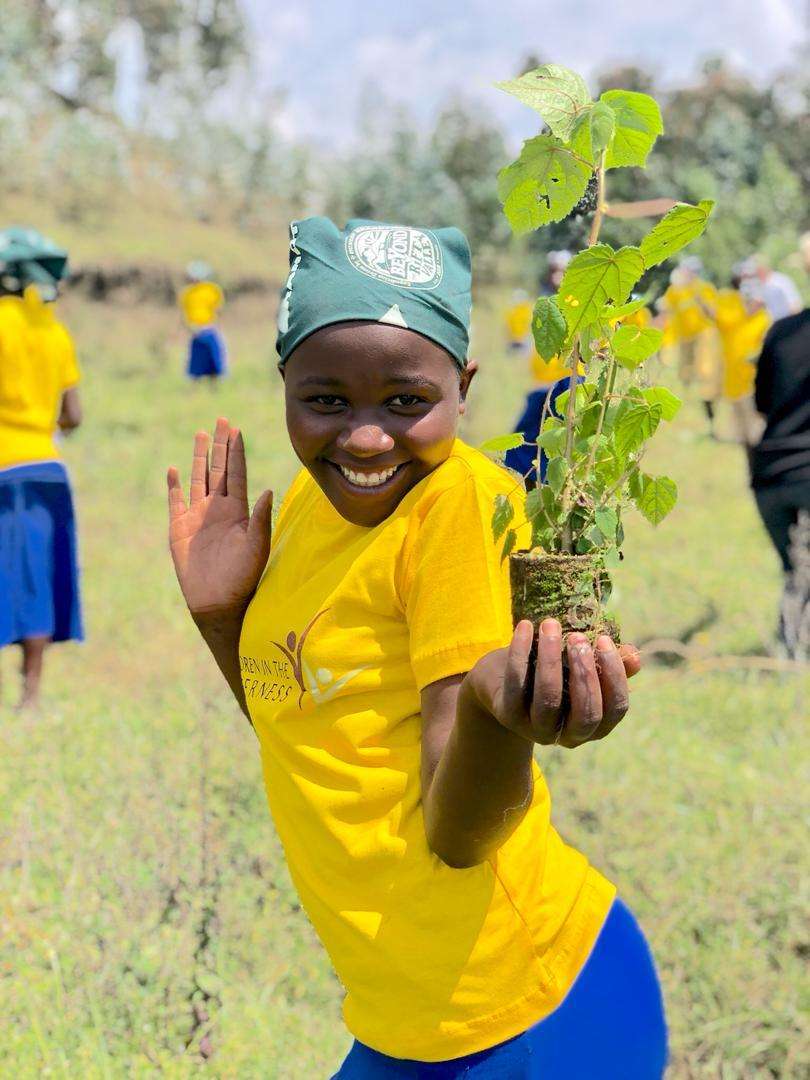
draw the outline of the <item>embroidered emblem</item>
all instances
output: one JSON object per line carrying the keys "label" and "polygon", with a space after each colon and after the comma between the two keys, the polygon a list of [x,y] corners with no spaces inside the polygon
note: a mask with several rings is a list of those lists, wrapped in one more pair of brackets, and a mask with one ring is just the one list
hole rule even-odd
{"label": "embroidered emblem", "polygon": [[431,233],[410,227],[376,226],[358,226],[349,233],[345,241],[345,248],[348,259],[357,270],[371,277],[395,286],[426,290],[435,288],[443,278],[443,266],[440,246]]}

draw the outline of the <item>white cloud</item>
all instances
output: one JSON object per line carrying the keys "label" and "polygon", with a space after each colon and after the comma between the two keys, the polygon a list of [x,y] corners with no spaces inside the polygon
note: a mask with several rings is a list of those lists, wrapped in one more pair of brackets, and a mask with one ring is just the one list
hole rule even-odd
{"label": "white cloud", "polygon": [[563,7],[530,0],[467,0],[413,0],[399,6],[367,0],[299,0],[294,7],[281,8],[264,0],[241,0],[255,27],[257,68],[262,86],[281,86],[288,92],[281,120],[296,136],[346,144],[356,129],[359,99],[369,85],[379,88],[381,113],[390,99],[404,103],[419,120],[426,120],[451,93],[459,91],[490,109],[517,139],[533,132],[537,125],[528,111],[491,87],[493,82],[513,75],[521,59],[530,52],[581,71],[587,77],[615,63],[634,62],[655,72],[665,84],[684,81],[707,55],[723,54],[756,77],[766,78],[787,62],[804,35],[804,0],[680,0],[663,8],[651,0],[571,0]]}

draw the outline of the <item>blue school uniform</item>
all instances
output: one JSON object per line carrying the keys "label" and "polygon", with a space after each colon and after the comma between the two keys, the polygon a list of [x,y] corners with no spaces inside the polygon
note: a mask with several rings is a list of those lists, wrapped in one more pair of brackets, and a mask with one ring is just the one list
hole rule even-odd
{"label": "blue school uniform", "polygon": [[193,379],[209,376],[219,377],[225,375],[227,369],[226,354],[224,342],[216,327],[208,326],[195,333],[190,340],[187,370],[187,375]]}
{"label": "blue school uniform", "polygon": [[66,469],[60,461],[53,460],[19,465],[0,470],[0,647],[34,637],[49,637],[54,641],[83,640],[75,521],[71,489]]}

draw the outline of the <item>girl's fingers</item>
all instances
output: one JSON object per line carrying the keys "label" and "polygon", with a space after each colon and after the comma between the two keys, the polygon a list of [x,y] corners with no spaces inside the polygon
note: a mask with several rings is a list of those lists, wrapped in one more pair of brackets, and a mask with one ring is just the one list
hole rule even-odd
{"label": "girl's fingers", "polygon": [[190,505],[193,506],[203,501],[208,494],[208,451],[209,437],[207,432],[200,431],[195,435],[190,490]]}
{"label": "girl's fingers", "polygon": [[603,706],[600,684],[593,651],[585,634],[571,632],[568,636],[567,649],[569,672],[570,713],[559,741],[561,745],[572,748],[592,738],[602,720]]}
{"label": "girl's fingers", "polygon": [[533,624],[528,620],[521,620],[516,627],[507,650],[502,693],[502,710],[513,726],[525,723],[526,716],[525,703],[525,688],[534,632]]}
{"label": "girl's fingers", "polygon": [[537,742],[545,745],[554,744],[559,733],[563,693],[562,642],[562,625],[555,619],[548,618],[542,622],[539,629],[531,711],[531,719],[533,736]]}
{"label": "girl's fingers", "polygon": [[596,642],[596,664],[600,682],[603,706],[603,718],[592,738],[600,739],[608,735],[623,718],[629,709],[629,692],[626,672],[621,653],[608,635],[601,635]]}
{"label": "girl's fingers", "polygon": [[641,656],[638,649],[633,644],[622,644],[618,650],[621,657],[627,678],[631,678],[639,672],[642,666]]}
{"label": "girl's fingers", "polygon": [[179,473],[176,467],[169,467],[167,474],[168,498],[170,523],[186,512],[187,507],[179,477]]}
{"label": "girl's fingers", "polygon": [[244,445],[241,433],[237,428],[231,428],[228,437],[227,472],[227,490],[228,494],[241,500],[247,500],[247,488],[246,465]]}
{"label": "girl's fingers", "polygon": [[230,428],[228,422],[225,418],[219,417],[216,423],[212,449],[209,479],[209,494],[225,496],[227,492],[227,465],[229,436]]}
{"label": "girl's fingers", "polygon": [[270,537],[270,526],[273,501],[273,490],[267,489],[259,498],[255,504],[248,526],[248,534],[257,541],[266,544],[269,551]]}

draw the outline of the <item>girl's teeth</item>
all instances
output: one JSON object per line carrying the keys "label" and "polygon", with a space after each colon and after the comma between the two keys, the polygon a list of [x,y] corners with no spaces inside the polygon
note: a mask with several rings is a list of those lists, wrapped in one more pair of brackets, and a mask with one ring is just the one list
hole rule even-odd
{"label": "girl's teeth", "polygon": [[352,483],[358,486],[371,487],[380,485],[390,479],[396,471],[396,467],[390,469],[380,473],[361,474],[340,465],[341,473]]}

